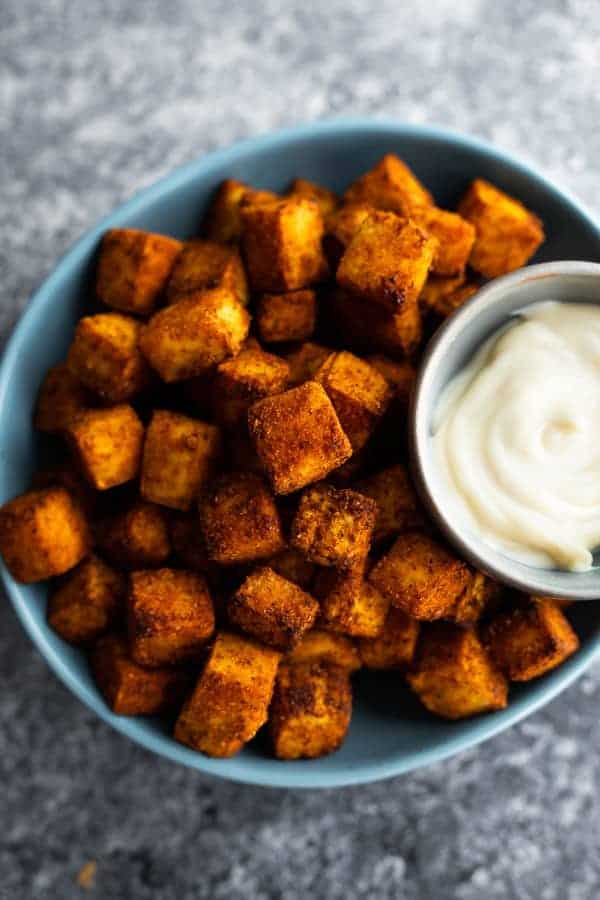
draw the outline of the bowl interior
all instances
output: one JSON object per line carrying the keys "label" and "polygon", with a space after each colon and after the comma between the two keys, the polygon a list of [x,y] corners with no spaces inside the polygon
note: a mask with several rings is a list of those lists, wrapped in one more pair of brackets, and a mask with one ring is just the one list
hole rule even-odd
{"label": "bowl interior", "polygon": [[[486,145],[439,130],[368,122],[333,123],[305,127],[251,141],[202,159],[178,171],[125,204],[91,231],[66,255],[35,296],[8,344],[0,373],[0,502],[5,501],[26,488],[43,447],[32,429],[31,421],[36,392],[47,368],[64,357],[73,327],[91,293],[94,258],[100,237],[107,227],[138,227],[185,237],[196,234],[207,202],[216,185],[226,176],[281,191],[296,174],[341,190],[389,150],[403,157],[434,193],[439,204],[452,206],[473,176],[483,176],[518,196],[543,218],[549,236],[535,260],[574,259],[600,260],[600,232],[584,211],[539,176]],[[340,752],[316,761],[279,762],[268,757],[259,739],[232,760],[211,760],[175,743],[161,722],[115,717],[107,710],[90,677],[84,657],[55,636],[45,623],[46,585],[18,585],[2,567],[3,582],[26,629],[55,672],[88,705],[120,731],[154,751],[201,770],[237,780],[273,786],[319,787],[364,782],[406,771],[451,754],[494,734],[554,696],[587,665],[599,643],[600,605],[579,603],[574,620],[582,640],[582,650],[555,673],[513,691],[508,710],[462,723],[446,723],[423,712],[394,677],[360,676],[350,734]]]}

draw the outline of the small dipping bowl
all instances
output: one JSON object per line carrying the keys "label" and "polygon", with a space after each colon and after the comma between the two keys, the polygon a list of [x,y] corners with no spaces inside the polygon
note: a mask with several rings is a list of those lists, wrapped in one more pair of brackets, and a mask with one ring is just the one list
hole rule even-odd
{"label": "small dipping bowl", "polygon": [[529,266],[492,281],[481,289],[439,328],[427,349],[422,362],[413,398],[410,428],[411,455],[415,479],[423,501],[445,535],[463,557],[480,570],[509,586],[527,593],[581,600],[600,599],[600,563],[584,573],[531,567],[508,556],[486,543],[457,517],[435,458],[432,436],[432,421],[441,392],[453,377],[467,364],[479,347],[519,310],[529,305],[546,300],[600,304],[600,264],[575,261],[560,261]]}

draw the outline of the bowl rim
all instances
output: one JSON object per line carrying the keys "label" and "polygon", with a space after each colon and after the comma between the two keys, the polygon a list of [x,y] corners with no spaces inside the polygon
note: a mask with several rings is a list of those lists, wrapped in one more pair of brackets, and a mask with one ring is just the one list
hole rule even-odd
{"label": "bowl rim", "polygon": [[[243,765],[232,766],[236,759],[212,759],[176,743],[171,737],[139,728],[139,719],[114,715],[103,702],[88,689],[71,670],[63,653],[53,647],[40,624],[35,621],[24,587],[13,580],[2,561],[0,565],[0,578],[19,620],[35,646],[53,671],[71,692],[105,722],[137,744],[163,757],[205,773],[239,783],[274,788],[334,788],[368,783],[399,775],[448,758],[474,746],[515,724],[551,700],[576,679],[600,653],[600,636],[581,649],[561,667],[540,681],[531,683],[525,696],[516,696],[507,709],[492,716],[469,720],[467,731],[457,733],[449,726],[447,737],[429,748],[402,753],[400,758],[374,762],[349,763],[343,770],[319,770],[318,760],[307,760],[291,769],[289,763],[269,759],[268,772],[263,765],[253,765],[253,758],[243,758]],[[0,364],[0,405],[4,405],[12,373],[38,307],[43,306],[71,267],[84,262],[104,231],[119,224],[122,217],[135,214],[145,207],[185,185],[193,176],[206,175],[251,153],[282,148],[291,142],[328,136],[351,138],[363,134],[381,134],[382,139],[414,137],[451,144],[496,160],[539,186],[558,201],[568,206],[600,238],[600,228],[583,203],[567,190],[558,187],[543,173],[487,141],[442,126],[405,123],[390,119],[357,117],[325,120],[293,126],[241,141],[196,158],[136,192],[130,199],[120,204],[88,230],[64,252],[50,273],[33,293],[7,340]]]}

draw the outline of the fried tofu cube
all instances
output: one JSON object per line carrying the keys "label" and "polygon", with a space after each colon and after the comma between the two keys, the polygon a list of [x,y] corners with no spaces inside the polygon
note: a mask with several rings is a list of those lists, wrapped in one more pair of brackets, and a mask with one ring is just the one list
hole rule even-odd
{"label": "fried tofu cube", "polygon": [[464,271],[455,275],[445,276],[430,274],[423,288],[419,298],[419,302],[423,312],[435,311],[436,307],[441,304],[466,282],[466,274]]}
{"label": "fried tofu cube", "polygon": [[161,565],[168,557],[171,550],[167,520],[164,511],[158,506],[141,500],[135,502],[126,510],[101,523],[98,529],[98,543],[109,559],[117,566],[128,569],[142,568]]}
{"label": "fried tofu cube", "polygon": [[340,260],[348,245],[367,217],[374,212],[374,207],[365,203],[353,203],[344,205],[326,217],[325,224],[325,233],[323,239],[323,248],[332,267],[337,268]]}
{"label": "fried tofu cube", "polygon": [[284,357],[288,363],[290,370],[290,387],[299,385],[312,379],[315,373],[320,367],[325,360],[333,351],[328,348],[313,342],[304,342],[296,349],[287,353]]}
{"label": "fried tofu cube", "polygon": [[352,454],[352,446],[341,426],[333,405],[321,385],[311,381],[307,382],[276,396],[266,398],[254,404],[248,412],[249,431],[262,464],[277,494],[288,494],[324,477],[347,460]]}
{"label": "fried tofu cube", "polygon": [[152,312],[166,283],[174,263],[181,250],[181,242],[170,237],[132,229],[112,229],[106,233],[102,241],[98,263],[96,281],[96,292],[99,299],[112,308],[128,313],[145,316]]}
{"label": "fried tofu cube", "polygon": [[282,294],[266,294],[261,297],[257,309],[256,318],[259,334],[262,341],[269,343],[304,341],[312,335],[315,329],[317,309],[315,291],[306,289]]}
{"label": "fried tofu cube", "polygon": [[244,206],[242,210],[243,233],[242,244],[250,283],[253,290],[260,292],[292,291],[307,287],[323,279],[327,273],[327,265],[321,245],[324,227],[323,218],[318,204],[301,196],[265,203]]}
{"label": "fried tofu cube", "polygon": [[463,272],[469,259],[475,239],[475,228],[471,223],[456,213],[433,206],[423,208],[413,213],[413,218],[417,225],[438,242],[434,253],[431,269],[433,273],[443,276],[452,276]]}
{"label": "fried tofu cube", "polygon": [[241,182],[231,179],[227,179],[221,183],[212,201],[206,218],[205,231],[208,238],[214,241],[225,243],[239,241],[242,233],[241,208],[243,204],[277,199],[277,195],[269,191],[258,191]]}
{"label": "fried tofu cube", "polygon": [[544,233],[542,221],[521,203],[483,179],[478,178],[473,181],[459,204],[458,213],[475,226],[476,236],[469,260],[469,266],[486,278],[494,278],[525,265],[544,240]]}
{"label": "fried tofu cube", "polygon": [[260,644],[249,638],[221,631],[217,636],[204,669],[191,695],[185,703],[175,726],[175,739],[212,757],[229,757],[234,755],[252,738],[267,719],[269,705],[272,695],[278,666],[281,655],[278,651]]}
{"label": "fried tofu cube", "polygon": [[[445,319],[466,303],[481,287],[479,281],[454,278],[446,278],[431,276],[422,291],[420,302],[424,309],[429,311],[438,319]],[[462,284],[455,283],[462,280]]]}
{"label": "fried tofu cube", "polygon": [[142,461],[140,491],[143,498],[151,502],[183,511],[189,510],[197,497],[201,487],[213,475],[221,450],[221,436],[219,428],[187,416],[164,410],[155,410],[146,432]]}
{"label": "fried tofu cube", "polygon": [[439,243],[411,221],[401,218],[393,213],[377,211],[369,215],[351,241],[342,257],[336,273],[336,280],[339,285],[365,301],[381,306],[391,312],[398,312],[405,305],[414,307],[424,285]]}
{"label": "fried tofu cube", "polygon": [[320,662],[339,666],[349,672],[358,671],[361,667],[361,661],[358,649],[351,639],[344,635],[332,631],[321,629],[313,629],[305,634],[297,645],[286,656],[287,661],[293,663]]}
{"label": "fried tofu cube", "polygon": [[176,382],[202,374],[229,356],[234,355],[240,350],[248,334],[250,322],[250,317],[233,292],[224,288],[216,288],[175,303],[161,310],[144,326],[140,338],[140,349],[150,364],[165,382]]}
{"label": "fried tofu cube", "polygon": [[143,715],[155,715],[173,710],[178,706],[189,687],[190,678],[187,672],[170,667],[150,669],[140,666],[131,659],[126,638],[119,634],[109,634],[100,638],[90,655],[90,664],[95,681],[107,704],[115,714],[132,716]]}
{"label": "fried tofu cube", "polygon": [[17,580],[24,583],[36,582],[65,573],[76,565],[87,555],[90,547],[90,537],[86,521],[80,506],[63,487],[50,487],[42,490],[31,490],[4,504],[0,509],[0,554],[12,576]]}
{"label": "fried tofu cube", "polygon": [[382,557],[369,574],[370,583],[408,615],[419,620],[432,620],[444,617],[449,613],[469,583],[471,574],[467,565],[455,557],[443,546],[428,536],[417,531],[409,531],[400,535],[386,555]]}
{"label": "fried tofu cube", "polygon": [[89,483],[72,463],[69,459],[65,464],[50,468],[37,470],[32,477],[31,488],[37,490],[52,487],[62,487],[66,489],[75,503],[79,505],[86,519],[92,521],[96,513],[101,495]]}
{"label": "fried tofu cube", "polygon": [[204,293],[207,289],[222,288],[233,293],[240,303],[246,307],[249,299],[248,285],[240,254],[237,248],[212,241],[196,239],[185,243],[173,267],[166,289],[167,303],[171,304]]}
{"label": "fried tofu cube", "polygon": [[323,386],[333,405],[343,429],[350,441],[354,452],[358,451],[367,443],[377,424],[384,414],[392,398],[392,392],[385,378],[366,361],[346,351],[331,354],[314,375],[314,379]]}
{"label": "fried tofu cube", "polygon": [[369,364],[383,376],[393,390],[394,398],[400,408],[404,410],[408,407],[409,402],[416,379],[416,370],[413,364],[408,360],[393,360],[382,354],[374,354],[366,358]]}
{"label": "fried tofu cube", "polygon": [[355,490],[375,501],[377,505],[377,517],[372,539],[375,544],[403,531],[412,529],[422,524],[423,518],[416,493],[405,465],[398,464],[384,469],[356,484]]}
{"label": "fried tofu cube", "polygon": [[457,600],[456,604],[446,617],[458,624],[469,626],[476,624],[484,615],[493,612],[501,602],[503,594],[502,585],[480,572],[475,572],[472,577],[467,587]]}
{"label": "fried tofu cube", "polygon": [[172,548],[174,553],[184,564],[189,569],[213,576],[217,568],[216,564],[209,560],[207,551],[197,515],[191,514],[173,515],[169,517],[169,535]]}
{"label": "fried tofu cube", "polygon": [[377,351],[388,353],[394,356],[411,357],[418,348],[423,334],[421,310],[418,302],[405,303],[393,313],[339,288],[329,294],[328,305],[333,327],[341,333],[346,343],[355,348],[370,352]]}
{"label": "fried tofu cube", "polygon": [[320,599],[322,620],[329,628],[354,637],[374,638],[380,634],[384,626],[390,607],[390,600],[365,580],[364,572],[359,570],[341,573],[331,569],[324,569],[317,576],[314,587],[315,595]]}
{"label": "fried tofu cube", "polygon": [[505,708],[507,704],[508,684],[504,676],[495,665],[475,632],[450,623],[436,623],[423,629],[418,646],[416,660],[407,677],[409,685],[430,712],[448,719],[458,719]]}
{"label": "fried tofu cube", "polygon": [[67,575],[64,581],[49,597],[47,609],[47,619],[49,626],[66,641],[75,645],[85,645],[94,641],[104,632],[116,623],[121,614],[126,588],[125,577],[96,556],[89,556]]}
{"label": "fried tofu cube", "polygon": [[392,607],[388,613],[382,628],[377,636],[370,638],[362,638],[357,642],[361,660],[366,668],[374,670],[407,670],[411,665],[414,659],[420,628],[419,623],[405,614],[402,610]]}
{"label": "fried tofu cube", "polygon": [[381,210],[389,210],[407,216],[416,208],[433,205],[433,199],[430,193],[421,183],[409,167],[395,154],[386,154],[375,167],[356,180],[347,190],[344,195],[344,203],[367,203]]}
{"label": "fried tofu cube", "polygon": [[140,466],[144,433],[143,425],[131,406],[124,404],[105,409],[87,410],[79,414],[71,423],[67,429],[66,434],[86,477],[97,490],[105,490],[134,479],[138,474]]}
{"label": "fried tofu cube", "polygon": [[201,497],[199,503],[200,524],[210,559],[223,564],[242,563],[269,557],[283,549],[284,542],[279,515],[273,496],[262,478],[256,474],[238,472],[224,475],[212,482]]}
{"label": "fried tofu cube", "polygon": [[232,428],[246,421],[248,410],[253,403],[262,398],[283,392],[287,387],[289,379],[289,367],[286,361],[275,355],[261,350],[250,349],[241,351],[236,357],[219,364],[212,385],[212,404],[214,419],[223,425]]}
{"label": "fried tofu cube", "polygon": [[562,663],[579,648],[579,639],[562,611],[555,601],[548,599],[520,601],[512,610],[497,615],[484,627],[483,638],[493,660],[511,681],[527,681],[547,673]]}
{"label": "fried tofu cube", "polygon": [[227,610],[230,621],[243,631],[265,644],[282,651],[287,651],[296,645],[305,632],[312,628],[319,610],[319,605],[315,599],[295,584],[278,574],[272,569],[265,566],[256,569],[248,576],[228,603]]}
{"label": "fried tofu cube", "polygon": [[348,671],[339,666],[322,662],[285,663],[280,666],[269,716],[269,731],[275,756],[280,759],[315,758],[331,753],[340,747],[346,735],[350,723],[352,708],[352,693]]}
{"label": "fried tofu cube", "polygon": [[214,608],[206,581],[202,575],[196,573],[166,568],[156,570],[138,571],[132,572],[127,603],[127,620],[130,651],[133,660],[141,665],[153,668],[196,660],[200,658],[204,646],[212,636],[215,625]]}
{"label": "fried tofu cube", "polygon": [[149,383],[150,373],[147,364],[138,348],[141,326],[134,318],[116,313],[109,313],[84,317],[78,322],[68,356],[68,366],[78,380],[108,403],[115,404],[129,400]]}
{"label": "fried tofu cube", "polygon": [[307,560],[303,554],[291,547],[287,547],[276,555],[270,558],[267,562],[269,566],[278,574],[302,588],[306,590],[310,588],[316,570],[314,564]]}
{"label": "fried tofu cube", "polygon": [[307,179],[297,178],[293,181],[287,196],[302,197],[314,201],[319,207],[324,218],[332,213],[337,207],[339,201],[337,195],[332,191]]}
{"label": "fried tofu cube", "polygon": [[55,433],[63,431],[77,414],[91,404],[91,396],[87,389],[73,373],[66,363],[61,363],[49,369],[42,383],[38,395],[34,420],[34,427],[41,431]]}

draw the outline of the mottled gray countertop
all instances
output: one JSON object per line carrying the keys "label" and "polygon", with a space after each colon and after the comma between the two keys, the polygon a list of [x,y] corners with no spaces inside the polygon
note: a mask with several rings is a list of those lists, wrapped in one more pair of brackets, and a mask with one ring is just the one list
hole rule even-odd
{"label": "mottled gray countertop", "polygon": [[[204,151],[286,124],[329,116],[369,114],[448,125],[492,140],[540,166],[600,213],[600,18],[595,0],[384,0],[308,0],[124,2],[117,0],[4,0],[0,6],[0,197],[1,330],[6,336],[31,293],[69,244],[100,216],[145,184]],[[110,900],[224,900],[396,898],[400,900],[596,900],[600,895],[600,728],[600,664],[545,709],[502,736],[451,761],[381,784],[332,792],[268,791],[215,781],[152,756],[109,729],[68,693],[33,649],[6,602],[0,613],[0,897],[9,899],[94,897]],[[78,871],[90,860],[96,863],[94,887],[79,887]]]}

